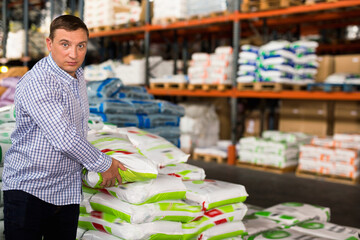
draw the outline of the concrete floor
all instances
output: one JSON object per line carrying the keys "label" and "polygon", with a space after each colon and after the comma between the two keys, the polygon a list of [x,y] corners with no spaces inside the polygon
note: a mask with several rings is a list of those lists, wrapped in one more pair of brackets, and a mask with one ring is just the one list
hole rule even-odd
{"label": "concrete floor", "polygon": [[269,207],[279,203],[292,201],[313,204],[331,208],[331,218],[330,222],[346,226],[350,226],[360,228],[360,184],[352,185],[336,183],[314,179],[310,179],[301,177],[297,177],[294,173],[289,173],[279,174],[237,167],[224,164],[220,164],[212,162],[197,161],[191,160],[187,163],[202,167],[205,171],[207,179],[214,179],[241,184],[245,186],[249,196],[246,201],[246,203],[262,207]]}

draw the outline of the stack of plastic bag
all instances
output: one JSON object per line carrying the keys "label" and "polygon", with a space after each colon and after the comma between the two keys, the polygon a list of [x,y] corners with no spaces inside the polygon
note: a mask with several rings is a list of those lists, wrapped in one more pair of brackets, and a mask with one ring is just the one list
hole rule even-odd
{"label": "stack of plastic bag", "polygon": [[291,47],[295,54],[294,62],[295,64],[295,72],[293,80],[294,82],[305,83],[311,83],[315,81],[315,76],[317,73],[317,69],[319,65],[318,60],[316,53],[316,48],[318,47],[318,43],[314,41],[310,41],[300,40],[301,41],[292,42]]}
{"label": "stack of plastic bag", "polygon": [[320,240],[331,239],[335,240],[340,239],[351,239],[355,240],[360,239],[360,230],[335,224],[329,222],[330,218],[330,209],[325,207],[317,206],[309,204],[293,202],[288,202],[286,203],[278,204],[268,208],[257,211],[256,210],[245,216],[244,223],[249,235],[244,239],[253,240],[280,239],[292,240],[299,239],[305,239]]}
{"label": "stack of plastic bag", "polygon": [[[248,196],[244,186],[215,180],[205,180],[205,173],[203,169],[186,163],[189,156],[163,138],[136,128],[135,127],[109,129],[105,135],[103,130],[89,132],[89,140],[95,146],[123,163],[129,171],[138,172],[133,169],[146,165],[141,157],[148,159],[157,167],[158,173],[156,178],[148,179],[138,178],[124,184],[108,188],[100,188],[101,179],[97,177],[91,177],[83,175],[84,183],[83,191],[84,197],[80,208],[81,212],[79,222],[78,239],[109,239],[113,236],[125,239],[206,239],[213,237],[226,236],[230,237],[241,236],[247,233],[241,219],[246,215],[247,208],[244,202]],[[128,142],[124,140],[125,134],[141,155],[135,155]],[[121,174],[126,183],[127,175],[126,170]],[[121,145],[123,149],[119,149],[117,144]],[[93,178],[93,183],[89,184]]]}
{"label": "stack of plastic bag", "polygon": [[194,103],[184,103],[180,104],[185,108],[185,116],[182,117],[180,121],[181,141],[181,147],[184,151],[189,152],[198,147],[202,148],[215,146],[219,139],[220,127],[219,118],[215,110],[215,105],[210,105]]}
{"label": "stack of plastic bag", "polygon": [[360,163],[359,157],[360,149],[360,139],[359,135],[347,134],[337,134],[333,137],[323,138],[318,138],[316,137],[312,139],[311,144],[305,145],[300,147],[299,170],[307,172],[312,172],[328,176],[330,175],[352,179],[356,179],[360,174],[360,169],[359,171]]}
{"label": "stack of plastic bag", "polygon": [[233,1],[229,0],[187,0],[187,5],[188,17],[197,16],[201,16],[208,15],[214,12],[217,12],[232,11],[233,7]]}
{"label": "stack of plastic bag", "polygon": [[310,137],[302,133],[284,133],[277,131],[264,131],[262,137],[263,138],[249,137],[240,138],[239,142],[240,144],[238,154],[241,162],[252,163],[252,164],[270,166],[283,169],[289,167],[298,165],[299,146],[309,142],[311,139]]}
{"label": "stack of plastic bag", "polygon": [[0,155],[1,153],[0,160],[0,239],[5,239],[3,234],[4,230],[4,223],[3,218],[4,220],[3,209],[3,192],[1,191],[2,187],[2,180],[3,166],[4,158],[5,154],[12,144],[10,137],[11,133],[14,131],[15,127],[15,114],[14,105],[7,105],[9,106],[1,107],[0,110]]}
{"label": "stack of plastic bag", "polygon": [[188,69],[189,79],[189,84],[230,84],[231,73],[233,64],[232,57],[232,47],[226,46],[218,47],[215,49],[215,53],[211,54],[205,53],[196,53],[192,54],[192,60]]}
{"label": "stack of plastic bag", "polygon": [[187,18],[187,0],[177,0],[173,1],[161,0],[154,0],[153,7],[154,14],[153,17],[155,19],[174,18],[181,19]]}
{"label": "stack of plastic bag", "polygon": [[239,53],[239,57],[238,62],[239,66],[237,74],[238,75],[237,80],[238,83],[242,83],[253,82],[259,81],[258,69],[257,64],[258,66],[258,55],[259,47],[254,46],[250,45],[242,45],[241,48],[241,52]]}
{"label": "stack of plastic bag", "polygon": [[90,120],[95,121],[101,121],[114,124],[119,127],[128,127],[132,126],[147,130],[166,138],[177,146],[180,146],[180,132],[179,127],[180,121],[180,117],[184,115],[184,109],[180,106],[164,100],[157,100],[153,99],[153,95],[149,94],[144,87],[134,86],[124,86],[119,78],[109,78],[103,81],[91,81],[87,83],[87,88],[89,100],[90,112]]}
{"label": "stack of plastic bag", "polygon": [[295,53],[291,47],[291,43],[282,39],[277,41],[272,41],[264,45],[259,48],[259,69],[260,81],[266,82],[270,82],[291,83],[295,72]]}

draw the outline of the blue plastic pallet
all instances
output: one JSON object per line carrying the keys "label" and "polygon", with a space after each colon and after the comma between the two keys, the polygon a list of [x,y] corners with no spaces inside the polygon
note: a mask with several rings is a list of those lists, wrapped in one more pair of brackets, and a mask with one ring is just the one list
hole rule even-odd
{"label": "blue plastic pallet", "polygon": [[342,84],[324,83],[311,83],[307,84],[307,90],[310,91],[314,90],[316,88],[320,88],[324,91],[326,92],[330,92],[334,91],[334,88],[340,88],[342,91],[347,92],[352,92],[360,89],[360,87],[359,85],[349,84]]}

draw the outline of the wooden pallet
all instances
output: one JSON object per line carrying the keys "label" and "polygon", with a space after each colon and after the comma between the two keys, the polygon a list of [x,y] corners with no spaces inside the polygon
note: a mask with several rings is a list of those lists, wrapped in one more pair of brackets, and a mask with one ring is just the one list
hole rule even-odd
{"label": "wooden pallet", "polygon": [[332,175],[325,175],[314,172],[306,171],[298,169],[297,168],[296,173],[297,176],[307,178],[320,180],[333,182],[338,183],[354,185],[359,183],[360,181],[359,177],[354,179],[355,178],[349,178],[340,176]]}
{"label": "wooden pallet", "polygon": [[261,11],[275,9],[284,8],[292,6],[297,6],[302,4],[302,0],[243,0],[243,2],[241,6],[241,10],[244,12],[248,12],[253,11],[251,12],[257,11]]}
{"label": "wooden pallet", "polygon": [[98,26],[100,27],[89,28],[89,32],[94,32],[109,31],[114,30],[114,26]]}
{"label": "wooden pallet", "polygon": [[212,12],[208,14],[201,14],[192,16],[188,19],[201,19],[210,18],[218,16],[226,16],[230,14],[230,12],[226,10],[223,11],[213,12]]}
{"label": "wooden pallet", "polygon": [[314,91],[319,90],[317,91],[332,92],[341,91],[348,92],[360,91],[360,87],[359,85],[349,84],[341,84],[323,83],[312,83],[307,85],[307,90],[310,91]]}
{"label": "wooden pallet", "polygon": [[246,168],[254,170],[270,172],[274,173],[281,174],[289,172],[294,172],[297,166],[292,166],[284,168],[279,168],[272,166],[263,165],[259,165],[251,163],[239,161],[236,164],[236,166],[244,168]]}
{"label": "wooden pallet", "polygon": [[183,21],[186,19],[174,17],[165,17],[163,18],[152,18],[152,24],[157,25],[166,25],[174,23],[181,21]]}
{"label": "wooden pallet", "polygon": [[142,26],[144,25],[144,22],[140,21],[138,22],[130,22],[122,24],[116,25],[113,26],[113,29],[119,29],[128,28]]}
{"label": "wooden pallet", "polygon": [[153,89],[178,89],[180,90],[188,88],[186,83],[175,83],[169,82],[165,82],[163,83],[150,83],[150,88]]}
{"label": "wooden pallet", "polygon": [[328,2],[337,2],[337,0],[305,0],[305,5],[312,5],[317,3]]}
{"label": "wooden pallet", "polygon": [[263,91],[276,91],[274,92],[285,90],[305,90],[307,85],[303,84],[304,85],[298,84],[279,83],[271,82],[251,82],[249,83],[238,83],[238,90],[244,90]]}
{"label": "wooden pallet", "polygon": [[213,90],[224,91],[232,88],[232,86],[231,85],[223,84],[188,84],[188,89],[191,90],[202,90],[206,91]]}
{"label": "wooden pallet", "polygon": [[223,158],[222,156],[213,155],[211,154],[207,154],[193,153],[192,155],[192,159],[194,160],[198,160],[208,162],[226,163],[227,163],[227,158]]}

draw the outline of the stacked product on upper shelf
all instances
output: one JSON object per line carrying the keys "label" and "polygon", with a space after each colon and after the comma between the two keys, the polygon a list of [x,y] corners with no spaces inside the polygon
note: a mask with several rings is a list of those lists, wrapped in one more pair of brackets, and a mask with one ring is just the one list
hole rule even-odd
{"label": "stacked product on upper shelf", "polygon": [[189,78],[189,84],[214,84],[231,85],[231,73],[233,64],[232,57],[232,53],[233,49],[229,46],[222,46],[216,48],[214,53],[210,54],[206,53],[196,53],[192,54],[190,65],[188,70]]}
{"label": "stacked product on upper shelf", "polygon": [[140,21],[141,7],[138,1],[125,0],[121,1],[105,0],[101,1],[91,0],[85,0],[84,5],[84,21],[89,29],[102,28],[110,28],[114,26],[131,23],[136,23]]}
{"label": "stacked product on upper shelf", "polygon": [[300,156],[299,160],[298,173],[313,174],[317,174],[327,176],[332,176],[340,178],[344,178],[349,180],[356,181],[359,177],[360,169],[359,171],[360,136],[359,134],[336,134],[332,137],[322,138],[312,138],[311,144],[300,146]]}
{"label": "stacked product on upper shelf", "polygon": [[272,131],[268,130],[263,132],[262,137],[263,138],[249,137],[240,138],[239,142],[240,144],[238,154],[240,163],[250,164],[254,165],[275,167],[280,169],[293,168],[298,164],[299,147],[302,145],[310,142],[311,138],[310,136],[302,133],[287,133],[276,131]]}
{"label": "stacked product on upper shelf", "polygon": [[232,11],[234,5],[232,0],[175,0],[171,1],[165,0],[154,0],[154,13],[152,21],[153,24],[167,24],[179,20],[187,19],[193,17],[202,17],[207,16],[213,13],[219,13],[227,11]]}
{"label": "stacked product on upper shelf", "polygon": [[315,51],[319,43],[312,41],[302,41],[290,42],[283,40],[279,40],[273,41],[259,47],[250,45],[245,45],[241,46],[241,50],[238,61],[239,65],[237,83],[259,82],[274,82],[296,84],[305,84],[313,81],[317,72],[317,57]]}

